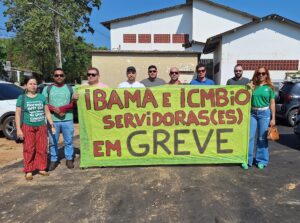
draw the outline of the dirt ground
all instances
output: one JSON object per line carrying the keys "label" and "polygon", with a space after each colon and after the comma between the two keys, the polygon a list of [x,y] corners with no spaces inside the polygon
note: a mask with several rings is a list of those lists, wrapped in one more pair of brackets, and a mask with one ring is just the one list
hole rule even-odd
{"label": "dirt ground", "polygon": [[[2,167],[6,165],[14,163],[23,159],[23,149],[22,144],[16,144],[14,141],[8,140],[4,137],[2,133],[0,135],[0,167]],[[77,122],[74,127],[74,133],[75,137],[79,135],[79,127]],[[62,142],[62,137],[60,137],[60,142]]]}
{"label": "dirt ground", "polygon": [[[34,175],[34,180],[29,182],[25,180],[22,172],[23,164],[21,160],[12,164],[0,168],[0,222],[22,222],[26,223],[45,222],[83,222],[107,223],[124,222],[137,223],[148,222],[175,223],[214,222],[218,223],[239,222],[247,223],[258,222],[280,222],[298,223],[300,218],[300,164],[299,160],[300,144],[300,139],[296,137],[291,127],[279,126],[280,140],[276,142],[270,142],[270,163],[264,171],[252,166],[247,172],[236,165],[187,165],[87,168],[80,168],[78,127],[77,125],[74,140],[74,147],[77,152],[75,158],[75,168],[71,170],[66,167],[64,157],[57,168],[47,177],[39,175]],[[17,150],[14,141],[0,146],[1,151],[5,148],[13,147],[11,154],[21,154],[21,150]]]}

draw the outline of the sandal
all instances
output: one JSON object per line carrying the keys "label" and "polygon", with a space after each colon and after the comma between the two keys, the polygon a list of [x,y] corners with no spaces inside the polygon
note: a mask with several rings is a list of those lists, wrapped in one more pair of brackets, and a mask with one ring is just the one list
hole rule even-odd
{"label": "sandal", "polygon": [[31,172],[29,172],[25,174],[25,179],[28,181],[33,180],[33,177]]}
{"label": "sandal", "polygon": [[48,172],[44,171],[39,171],[38,173],[43,176],[49,176],[50,174]]}

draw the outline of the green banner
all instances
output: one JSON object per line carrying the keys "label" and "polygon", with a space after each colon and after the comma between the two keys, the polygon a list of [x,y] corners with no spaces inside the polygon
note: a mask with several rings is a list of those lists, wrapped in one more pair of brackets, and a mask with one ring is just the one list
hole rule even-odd
{"label": "green banner", "polygon": [[85,86],[81,86],[76,89],[79,94],[78,106],[80,130],[80,148],[81,154],[80,167],[105,166],[163,165],[172,164],[206,164],[229,163],[247,163],[251,94],[245,87],[241,86],[165,86],[152,88],[110,89],[101,89]]}

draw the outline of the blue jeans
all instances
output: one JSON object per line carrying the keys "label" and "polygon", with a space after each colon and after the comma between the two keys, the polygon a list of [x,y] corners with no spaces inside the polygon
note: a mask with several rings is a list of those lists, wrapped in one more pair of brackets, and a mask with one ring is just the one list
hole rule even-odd
{"label": "blue jeans", "polygon": [[256,132],[257,130],[256,152],[256,162],[264,165],[267,166],[269,159],[268,141],[267,136],[268,127],[270,122],[270,109],[266,109],[268,110],[251,110],[250,127],[250,138],[248,152],[248,164],[250,167],[253,163],[254,157],[254,148]]}
{"label": "blue jeans", "polygon": [[54,122],[54,125],[56,129],[56,135],[52,134],[50,130],[48,132],[49,137],[50,157],[51,162],[57,162],[58,160],[58,142],[60,134],[61,133],[63,134],[64,144],[64,152],[66,160],[72,160],[73,158],[74,152],[73,143],[74,125],[73,120],[69,121],[64,121]]}

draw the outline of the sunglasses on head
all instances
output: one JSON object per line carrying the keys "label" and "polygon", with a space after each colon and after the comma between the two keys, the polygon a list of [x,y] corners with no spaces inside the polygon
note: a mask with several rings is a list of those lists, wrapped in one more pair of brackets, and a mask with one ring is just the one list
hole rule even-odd
{"label": "sunglasses on head", "polygon": [[88,77],[93,76],[94,77],[98,75],[94,73],[87,73],[87,75]]}
{"label": "sunglasses on head", "polygon": [[199,68],[198,73],[203,73],[207,70],[204,69],[200,69]]}
{"label": "sunglasses on head", "polygon": [[171,71],[170,74],[178,74],[179,72],[174,71],[176,72]]}
{"label": "sunglasses on head", "polygon": [[55,78],[60,77],[64,77],[64,74],[54,74],[54,77],[57,77]]}

